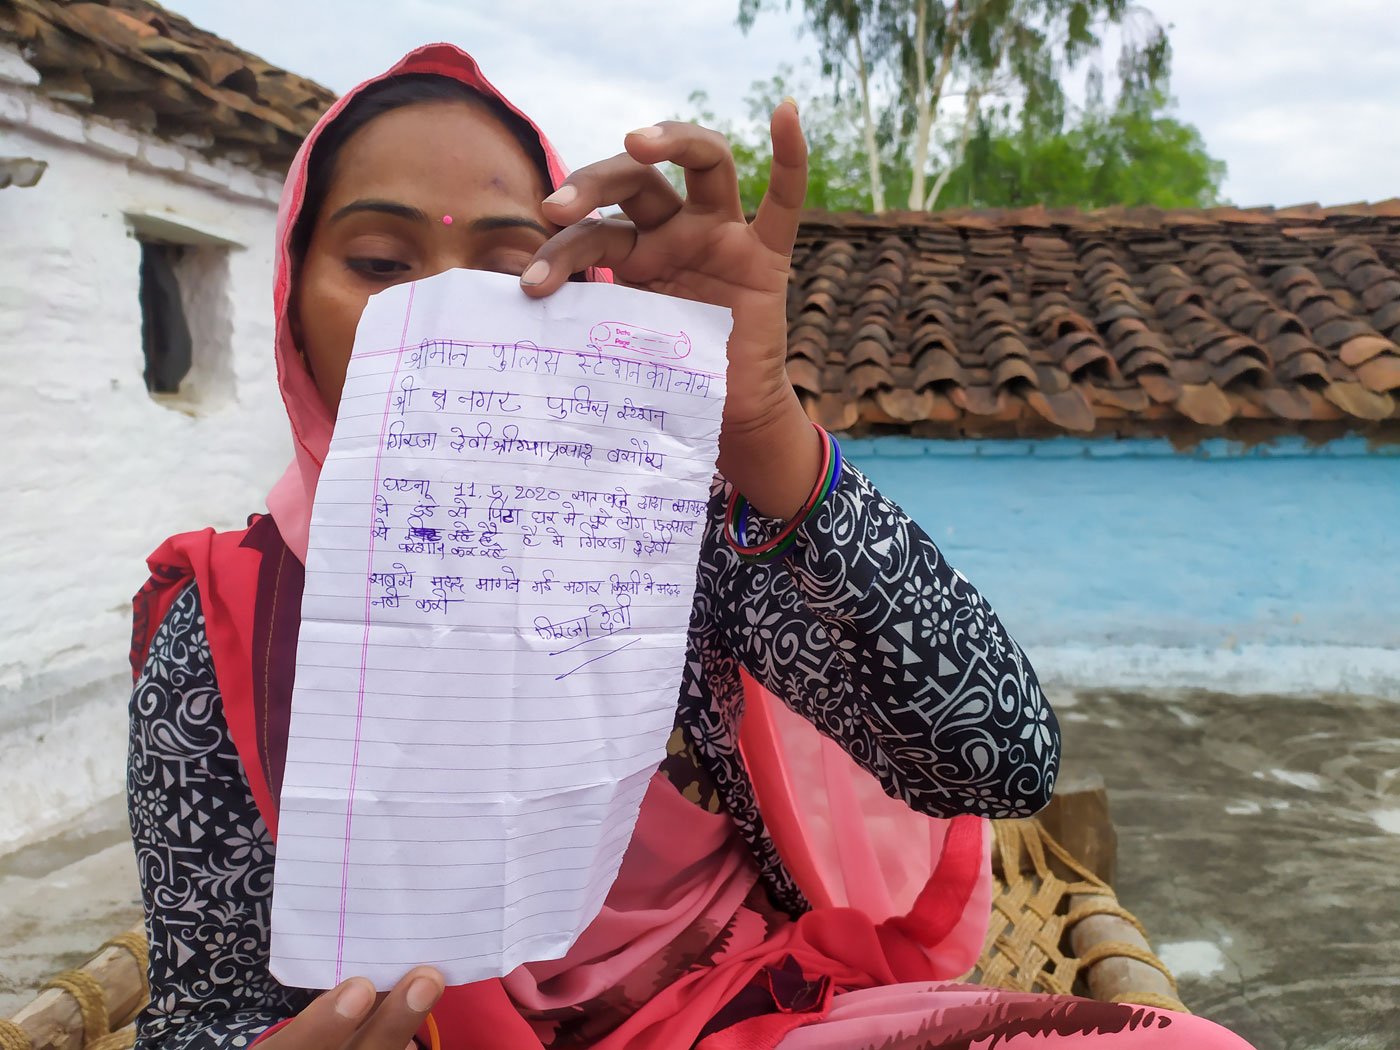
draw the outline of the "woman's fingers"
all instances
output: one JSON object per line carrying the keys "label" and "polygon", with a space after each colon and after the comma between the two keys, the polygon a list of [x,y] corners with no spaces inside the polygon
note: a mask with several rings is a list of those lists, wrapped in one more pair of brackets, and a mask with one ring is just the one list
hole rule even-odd
{"label": "woman's fingers", "polygon": [[727,218],[739,218],[743,214],[733,156],[727,139],[719,133],[690,123],[667,121],[631,132],[623,139],[627,152],[641,164],[652,165],[669,161],[683,168],[687,190],[687,204],[703,210],[717,212]]}
{"label": "woman's fingers", "polygon": [[266,1050],[340,1050],[357,1032],[364,1021],[370,1016],[375,1004],[375,991],[368,979],[357,977],[348,980],[319,996],[297,1016],[258,1044]]}
{"label": "woman's fingers", "polygon": [[656,167],[641,163],[624,153],[577,170],[552,194],[544,200],[546,217],[560,226],[569,226],[601,208],[617,204],[639,229],[646,230],[662,225],[680,211],[685,202]]}
{"label": "woman's fingers", "polygon": [[417,967],[401,979],[360,1028],[350,1045],[355,1050],[405,1050],[429,1012],[441,996],[444,988],[443,977],[432,967]]}
{"label": "woman's fingers", "polygon": [[413,1050],[413,1037],[443,992],[444,984],[441,974],[429,967],[419,967],[410,972],[376,1005],[376,992],[369,981],[360,977],[352,978],[319,996],[302,1012],[258,1044],[268,1050],[381,1050]]}
{"label": "woman's fingers", "polygon": [[[658,271],[679,259],[692,260],[705,246],[708,231],[717,226],[744,220],[733,156],[727,141],[721,134],[689,123],[666,122],[629,133],[625,143],[628,152],[578,170],[544,201],[545,217],[564,228],[539,250],[520,278],[522,289],[535,298],[552,294],[574,274],[592,266],[630,266],[625,278],[633,283],[653,279]],[[806,191],[807,149],[794,103],[787,99],[773,114],[772,129],[774,153],[771,182],[754,223],[754,233],[767,249],[790,256]],[[665,161],[675,163],[684,169],[688,195],[684,200],[653,165]],[[596,209],[619,204],[628,220],[595,217]]]}
{"label": "woman's fingers", "polygon": [[531,297],[543,297],[557,290],[572,274],[593,266],[617,267],[628,258],[637,240],[637,229],[630,220],[589,218],[577,222],[558,233],[541,247],[521,277],[521,286]]}
{"label": "woman's fingers", "polygon": [[765,246],[784,255],[790,255],[798,228],[800,213],[806,197],[808,173],[808,152],[795,101],[788,97],[775,110],[771,119],[770,130],[773,152],[769,185],[752,224],[754,231]]}
{"label": "woman's fingers", "polygon": [[[720,133],[689,123],[668,121],[630,132],[623,140],[627,152],[574,171],[560,188],[545,199],[546,215],[560,226],[575,222],[599,208],[617,204],[642,231],[657,227],[675,215],[686,204],[734,218],[742,214],[736,170],[728,141]],[[675,163],[684,170],[688,199],[684,201],[655,165],[665,162]],[[801,148],[805,167],[805,143]]]}

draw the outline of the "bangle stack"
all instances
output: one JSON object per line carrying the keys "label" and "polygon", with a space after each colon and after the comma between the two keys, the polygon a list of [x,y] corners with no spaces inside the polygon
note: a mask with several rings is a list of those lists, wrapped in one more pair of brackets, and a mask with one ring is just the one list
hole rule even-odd
{"label": "bangle stack", "polygon": [[823,459],[816,484],[802,507],[775,537],[756,545],[746,545],[750,505],[736,489],[732,491],[725,518],[725,538],[742,561],[758,564],[769,563],[784,557],[795,543],[801,527],[829,496],[839,483],[842,466],[842,458],[839,445],[833,437],[817,424],[812,424],[823,439]]}

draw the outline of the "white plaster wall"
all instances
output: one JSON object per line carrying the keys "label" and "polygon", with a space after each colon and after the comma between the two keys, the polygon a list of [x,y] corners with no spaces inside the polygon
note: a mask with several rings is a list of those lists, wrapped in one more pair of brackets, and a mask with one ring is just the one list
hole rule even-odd
{"label": "white plaster wall", "polygon": [[[33,156],[50,165],[36,187],[0,189],[0,430],[4,451],[0,503],[0,851],[30,840],[76,816],[94,800],[121,790],[126,742],[130,598],[146,577],[144,558],[167,534],[206,526],[239,527],[256,510],[289,456],[288,430],[275,383],[270,303],[276,181],[57,107],[32,91],[33,73],[12,53],[0,53],[0,156]],[[186,304],[203,309],[216,299],[220,315],[190,327],[225,333],[230,359],[198,377],[216,387],[217,396],[158,403],[144,389],[139,299],[139,250],[124,213],[165,212],[181,222],[217,231],[244,246],[228,252],[227,265],[202,265],[181,275],[229,286],[184,288]]]}

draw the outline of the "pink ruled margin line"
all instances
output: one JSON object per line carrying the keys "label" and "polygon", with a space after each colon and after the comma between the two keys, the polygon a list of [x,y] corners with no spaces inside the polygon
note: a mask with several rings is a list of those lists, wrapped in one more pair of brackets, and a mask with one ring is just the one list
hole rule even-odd
{"label": "pink ruled margin line", "polygon": [[[341,984],[343,972],[345,931],[348,898],[348,881],[355,788],[357,777],[368,659],[368,645],[371,628],[371,586],[367,584],[365,597],[364,630],[361,647],[360,673],[355,720],[353,752],[347,794],[338,932],[336,953],[335,984]],[[406,340],[416,288],[410,284],[397,357],[387,390],[375,463],[373,492],[378,493],[382,456],[403,352],[408,349]],[[373,573],[374,537],[374,510],[371,502],[367,576]]]}

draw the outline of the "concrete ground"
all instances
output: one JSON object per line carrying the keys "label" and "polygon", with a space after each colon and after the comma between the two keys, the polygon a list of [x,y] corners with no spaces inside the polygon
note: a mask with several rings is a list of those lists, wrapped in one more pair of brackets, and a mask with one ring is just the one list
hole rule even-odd
{"label": "concrete ground", "polygon": [[1400,1045],[1400,704],[1347,697],[1291,698],[1190,694],[1151,696],[1081,693],[1058,701],[1070,767],[1099,770],[1105,778],[1119,842],[1118,895],[1145,924],[1154,944],[1179,977],[1183,1000],[1196,1011],[1232,1028],[1262,1050],[1390,1050]]}
{"label": "concrete ground", "polygon": [[82,964],[108,938],[132,926],[141,916],[141,905],[123,798],[113,797],[50,839],[0,856],[0,1017],[8,1017],[32,998],[42,982],[60,970]]}
{"label": "concrete ground", "polygon": [[[1400,1044],[1400,703],[1343,698],[1228,697],[1209,694],[1054,694],[1065,729],[1067,768],[1104,775],[1119,836],[1119,896],[1145,923],[1155,945],[1180,978],[1182,997],[1191,1008],[1234,1029],[1261,1050],[1391,1050]],[[0,860],[0,1016],[10,1015],[55,970],[81,962],[103,939],[137,921],[139,907],[121,803],[115,799],[60,836]]]}

